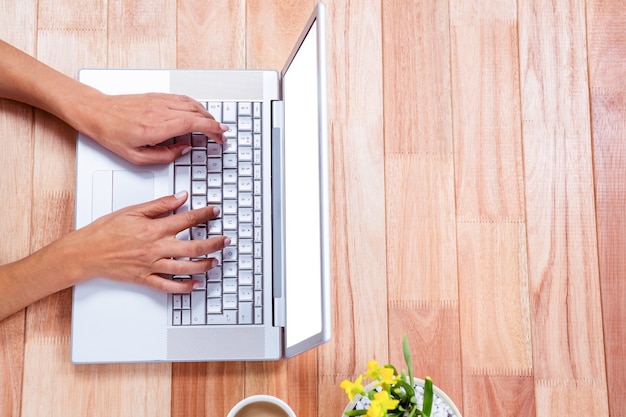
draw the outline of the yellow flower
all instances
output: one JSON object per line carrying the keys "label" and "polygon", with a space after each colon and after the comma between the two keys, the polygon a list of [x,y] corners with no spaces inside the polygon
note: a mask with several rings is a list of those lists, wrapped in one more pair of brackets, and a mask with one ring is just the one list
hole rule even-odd
{"label": "yellow flower", "polygon": [[398,376],[394,375],[394,370],[391,368],[384,367],[379,370],[382,382],[390,385],[394,384],[397,380]]}
{"label": "yellow flower", "polygon": [[348,380],[343,380],[340,385],[341,388],[344,389],[349,398],[351,402],[356,394],[363,394],[364,390],[362,383],[363,376],[361,374],[354,383]]}
{"label": "yellow flower", "polygon": [[366,371],[365,376],[369,378],[375,380],[379,379],[380,371],[380,367],[379,363],[375,360],[371,359],[367,364],[368,371]]}
{"label": "yellow flower", "polygon": [[367,412],[366,416],[369,417],[385,417],[386,411],[383,407],[382,404],[376,401],[372,401],[368,409],[367,408]]}
{"label": "yellow flower", "polygon": [[399,405],[399,400],[395,400],[390,398],[389,393],[385,391],[382,391],[374,394],[374,399],[372,400],[367,412],[367,417],[383,417],[386,415],[387,411],[395,409]]}

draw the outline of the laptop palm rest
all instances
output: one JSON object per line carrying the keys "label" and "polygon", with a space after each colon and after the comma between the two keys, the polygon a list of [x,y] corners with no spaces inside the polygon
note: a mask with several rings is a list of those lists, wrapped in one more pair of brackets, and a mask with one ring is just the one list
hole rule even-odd
{"label": "laptop palm rest", "polygon": [[[73,331],[81,333],[85,339],[89,341],[89,347],[73,353],[73,361],[77,363],[86,362],[96,354],[105,361],[118,362],[120,357],[125,357],[130,361],[160,360],[165,356],[166,346],[166,336],[163,323],[166,319],[166,312],[163,307],[167,302],[167,295],[157,290],[143,286],[127,283],[114,282],[101,278],[95,278],[74,289],[75,301],[81,305],[84,314],[73,316]],[[151,171],[100,170],[93,173],[92,220],[124,207],[154,199],[154,175]],[[123,344],[109,344],[110,338],[124,338],[128,342]],[[116,301],[111,306],[111,299]],[[146,338],[146,334],[153,335]],[[160,316],[161,320],[155,319]]]}

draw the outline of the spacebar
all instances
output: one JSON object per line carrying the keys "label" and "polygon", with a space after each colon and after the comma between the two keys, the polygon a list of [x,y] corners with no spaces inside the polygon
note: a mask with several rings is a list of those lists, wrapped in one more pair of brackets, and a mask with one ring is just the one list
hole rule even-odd
{"label": "spacebar", "polygon": [[[190,210],[190,204],[189,191],[191,183],[191,172],[190,166],[175,166],[174,179],[174,193],[182,191],[187,191],[188,197],[184,204],[176,210],[176,214]],[[190,240],[190,234],[189,229],[185,229],[177,234],[177,238],[180,240]]]}
{"label": "spacebar", "polygon": [[[189,193],[191,182],[191,171],[190,166],[175,166],[175,174],[174,193],[182,191],[186,191]],[[178,209],[177,208],[176,212],[190,211],[190,199],[188,198],[186,202]]]}

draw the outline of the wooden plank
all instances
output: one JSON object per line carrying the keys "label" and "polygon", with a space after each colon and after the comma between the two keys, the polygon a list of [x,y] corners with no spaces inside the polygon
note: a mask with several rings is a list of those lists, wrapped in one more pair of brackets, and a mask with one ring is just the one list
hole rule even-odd
{"label": "wooden plank", "polygon": [[380,110],[383,104],[382,87],[382,65],[381,7],[379,2],[327,1],[328,84],[329,100],[331,191],[331,265],[332,273],[333,339],[318,349],[318,416],[334,415],[338,413],[337,404],[345,403],[345,396],[338,386],[343,378],[354,378],[362,371],[369,359],[376,357],[382,361],[388,357],[387,344],[388,330],[387,326],[385,240],[384,140],[381,133]]}
{"label": "wooden plank", "polygon": [[[521,223],[458,223],[459,255],[459,279],[461,330],[461,341],[471,341],[463,345],[463,354],[464,372],[471,375],[489,375],[532,376],[532,349],[530,337],[530,326],[528,288],[528,278],[526,266],[526,242],[525,225]],[[478,411],[468,409],[467,412]]]}
{"label": "wooden plank", "polygon": [[[93,366],[74,366],[69,361],[70,293],[69,289],[34,305],[29,309],[25,380],[24,415],[41,415],[45,412],[55,415],[154,415],[169,416],[170,404],[171,368],[169,364]],[[50,116],[38,112],[38,137],[43,138],[40,147],[36,149],[35,158],[38,162],[35,177],[36,200],[33,217],[45,226],[33,238],[33,247],[39,247],[73,229],[75,133],[72,129]],[[74,3],[47,7],[42,3],[40,11],[42,22],[52,22],[53,27],[41,27],[39,33],[40,59],[72,76],[83,66],[104,67],[107,62],[106,32],[107,8],[101,6],[99,18],[94,21],[83,18],[82,6]],[[160,56],[157,52],[151,54],[148,47],[144,47],[142,54],[143,63]],[[65,45],[64,54],[58,54],[56,45]],[[58,19],[47,14],[59,14],[65,16]],[[172,14],[165,6],[161,12]],[[66,16],[77,13],[73,18]],[[53,386],[60,389],[49,389]]]}
{"label": "wooden plank", "polygon": [[[246,39],[246,68],[252,69],[257,68],[281,70],[288,56],[296,42],[313,8],[313,1],[249,0],[246,3],[246,20],[247,24]],[[293,375],[288,374],[290,366],[296,369],[306,365],[308,356],[298,356],[287,361],[273,362],[249,362],[245,364],[246,375],[245,382],[245,395],[268,394],[276,396],[286,401],[295,409],[310,408],[310,399],[296,395],[289,398],[290,386],[297,386],[299,391],[314,392],[317,381],[299,372]]]}
{"label": "wooden plank", "polygon": [[176,0],[137,1],[133,0],[110,0],[107,2],[108,8],[108,67],[133,68],[173,68],[176,64]]}
{"label": "wooden plank", "polygon": [[623,394],[626,389],[626,331],[623,326],[626,319],[626,306],[622,297],[626,292],[626,283],[623,278],[623,274],[626,269],[626,260],[623,255],[626,248],[626,218],[624,214],[624,204],[626,204],[626,127],[626,91],[612,90],[603,91],[599,88],[592,91],[594,149],[594,162],[596,186],[596,207],[598,227],[598,237],[604,332],[604,337],[610,408],[610,415],[621,416],[626,415],[626,399]]}
{"label": "wooden plank", "polygon": [[390,362],[399,370],[407,368],[404,358],[402,346],[403,336],[407,335],[412,358],[414,375],[422,379],[427,376],[431,377],[435,385],[445,391],[463,413],[463,394],[459,323],[459,309],[457,301],[431,301],[389,301],[389,323]]}
{"label": "wooden plank", "polygon": [[[327,23],[329,50],[329,96],[331,179],[331,217],[333,289],[333,340],[320,348],[320,370],[342,374],[358,373],[372,356],[387,358],[387,327],[385,267],[384,222],[384,184],[383,143],[378,120],[382,97],[382,69],[379,63],[382,56],[380,30],[380,9],[378,5],[336,1],[327,3]],[[351,114],[370,115],[359,119],[351,118]]]}
{"label": "wooden plank", "polygon": [[[534,408],[521,403],[534,399],[532,369],[524,213],[524,198],[519,96],[519,75],[516,1],[451,1],[452,99],[454,133],[459,299],[460,332],[464,386],[464,411],[467,415],[488,414],[484,407],[493,391],[476,389],[475,383],[493,385],[499,392],[509,390],[515,402],[513,408],[518,415],[535,416]],[[497,415],[498,408],[490,409],[492,415]]]}
{"label": "wooden plank", "polygon": [[626,89],[623,82],[626,77],[626,6],[620,1],[600,0],[587,3],[587,22],[589,65],[593,136],[594,174],[596,185],[596,204],[600,271],[609,408],[609,414],[613,416],[626,416],[626,398],[623,394],[626,390],[626,330],[623,325],[626,320],[626,307],[622,298],[626,291],[626,284],[622,278],[626,265],[623,254],[626,248],[626,219],[623,208],[626,201],[626,124]]}
{"label": "wooden plank", "polygon": [[[519,8],[520,60],[522,103],[522,122],[525,174],[531,317],[533,325],[532,339],[537,411],[560,414],[578,413],[590,406],[596,415],[608,415],[606,377],[602,339],[602,327],[594,203],[590,119],[587,71],[584,2],[563,0],[549,5],[539,1],[524,1]],[[583,407],[575,398],[581,398],[581,386],[595,386]]]}
{"label": "wooden plank", "polygon": [[[202,0],[177,2],[176,48],[177,68],[245,68],[245,35],[246,31],[245,8],[245,1],[222,0],[209,2]],[[244,397],[245,363],[226,362],[224,363],[178,363],[172,365],[172,398],[171,413],[172,417],[215,415],[226,415],[232,406]]]}
{"label": "wooden plank", "polygon": [[[465,410],[476,410],[480,410],[481,417],[509,417],[543,415],[535,412],[535,388],[532,376],[508,375],[481,375],[464,375],[465,396]],[[470,415],[468,411],[463,415]],[[546,415],[559,415],[555,413]]]}
{"label": "wooden plank", "polygon": [[[9,263],[30,254],[30,216],[33,162],[31,157],[24,158],[24,155],[31,156],[33,151],[33,111],[31,107],[6,100],[0,99],[0,134],[3,150],[0,154],[0,164],[5,170],[0,185],[5,195],[11,196],[12,205],[17,210],[8,210],[0,224],[0,235],[12,237],[0,243],[0,264]],[[21,406],[24,351],[25,311],[21,311],[0,322],[0,415],[9,417],[21,415]],[[15,2],[10,0],[0,0],[0,38],[29,54],[33,54],[35,50],[36,28],[36,1]]]}
{"label": "wooden plank", "polygon": [[[9,237],[0,244],[0,263],[3,264],[15,261],[28,255],[30,238],[30,202],[32,190],[32,178],[30,174],[33,169],[32,153],[33,149],[33,111],[31,107],[14,102],[0,99],[0,137],[4,138],[3,143],[3,150],[0,155],[0,165],[7,171],[0,182],[3,192],[11,198],[11,203],[20,210],[8,210],[0,226],[0,235]],[[19,416],[21,411],[22,383],[25,329],[25,311],[23,310],[0,322],[0,414],[4,416]]]}
{"label": "wooden plank", "polygon": [[[388,304],[389,310],[389,342],[390,362],[399,369],[406,369],[402,352],[402,340],[404,333],[408,336],[413,358],[413,372],[420,377],[429,376],[462,407],[462,390],[459,331],[454,189],[454,166],[452,136],[452,115],[450,91],[450,52],[449,7],[448,2],[393,1],[382,3],[384,81],[385,189],[386,212]],[[381,362],[387,359],[375,358]]]}
{"label": "wooden plank", "polygon": [[311,0],[285,0],[281,1],[273,0],[246,0],[246,22],[247,26],[246,37],[246,68],[253,69],[269,69],[282,70],[286,60],[293,48],[305,24],[313,9],[315,2]]}
{"label": "wooden plank", "polygon": [[219,0],[208,2],[201,0],[191,0],[177,3],[177,68],[245,68],[245,55],[246,51],[245,36],[247,30],[246,25],[245,0]]}

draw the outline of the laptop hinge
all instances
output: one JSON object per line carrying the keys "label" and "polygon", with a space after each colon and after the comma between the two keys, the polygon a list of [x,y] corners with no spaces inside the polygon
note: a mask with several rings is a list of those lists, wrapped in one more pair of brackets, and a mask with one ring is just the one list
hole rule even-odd
{"label": "laptop hinge", "polygon": [[272,108],[272,221],[272,232],[273,250],[272,269],[273,279],[274,327],[284,327],[286,320],[285,289],[285,242],[284,217],[285,204],[283,174],[284,170],[284,107],[282,101],[272,101]]}

